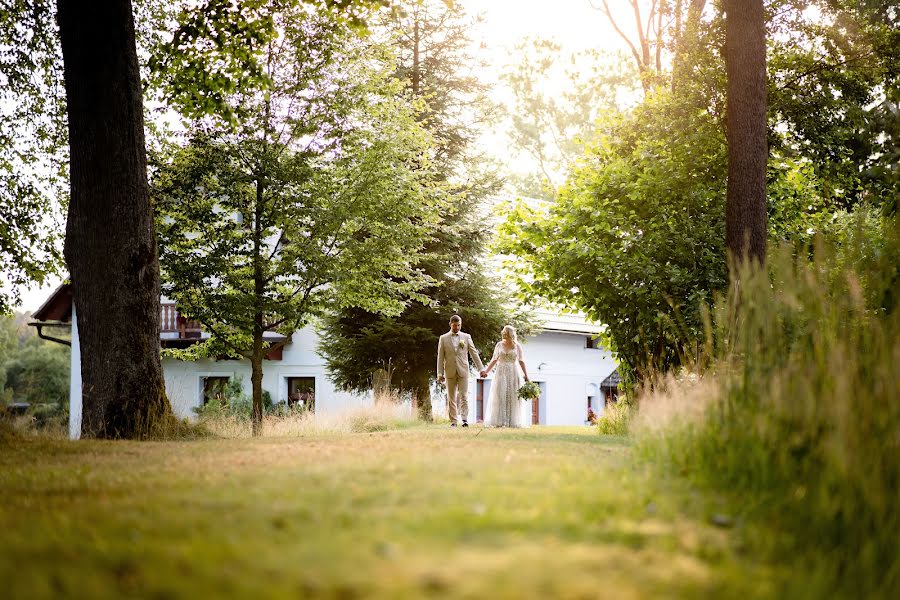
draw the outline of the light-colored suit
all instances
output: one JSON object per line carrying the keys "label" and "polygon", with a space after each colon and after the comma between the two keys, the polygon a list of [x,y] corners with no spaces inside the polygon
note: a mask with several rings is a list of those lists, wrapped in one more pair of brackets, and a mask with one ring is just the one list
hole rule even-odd
{"label": "light-colored suit", "polygon": [[448,409],[451,423],[455,423],[459,415],[465,421],[468,417],[468,403],[467,399],[469,368],[468,356],[471,356],[474,363],[479,371],[484,370],[484,366],[470,335],[461,331],[455,335],[450,331],[439,338],[437,357],[437,371],[438,377],[446,377]]}

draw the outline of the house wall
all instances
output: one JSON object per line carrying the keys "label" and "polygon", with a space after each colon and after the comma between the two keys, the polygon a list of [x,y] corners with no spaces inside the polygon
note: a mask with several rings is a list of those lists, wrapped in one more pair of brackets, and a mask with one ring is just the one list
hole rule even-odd
{"label": "house wall", "polygon": [[[316,411],[337,411],[355,406],[370,404],[369,395],[355,395],[336,390],[328,378],[324,361],[315,351],[318,337],[312,327],[307,327],[292,335],[292,342],[284,347],[282,360],[271,361],[264,360],[262,388],[269,392],[274,402],[287,400],[287,377],[314,377],[316,384]],[[195,417],[194,409],[202,404],[203,390],[203,378],[212,376],[233,378],[241,376],[245,392],[251,394],[251,370],[249,360],[214,360],[206,359],[190,362],[164,358],[162,362],[167,392],[174,411],[179,417]]]}
{"label": "house wall", "polygon": [[523,343],[527,369],[532,380],[546,385],[546,390],[540,401],[540,423],[546,425],[568,425],[583,424],[587,417],[587,400],[590,395],[596,398],[594,409],[598,416],[602,413],[603,405],[599,389],[601,383],[618,365],[605,348],[585,348],[586,335],[554,332],[544,332]]}
{"label": "house wall", "polygon": [[[618,365],[605,348],[586,348],[587,334],[580,334],[545,331],[527,339],[521,340],[527,369],[530,379],[540,384],[544,393],[539,400],[539,423],[543,425],[583,425],[587,418],[587,404],[589,395],[594,398],[593,408],[598,417],[602,414],[604,405],[599,385]],[[434,415],[446,418],[447,412],[445,388],[433,388],[432,393]],[[469,421],[474,423],[476,419],[477,374],[472,374],[469,383]],[[531,402],[522,402],[523,419],[526,424],[531,422]],[[485,413],[489,411],[487,403],[491,381],[490,376],[484,383]],[[492,357],[483,357],[485,365]]]}

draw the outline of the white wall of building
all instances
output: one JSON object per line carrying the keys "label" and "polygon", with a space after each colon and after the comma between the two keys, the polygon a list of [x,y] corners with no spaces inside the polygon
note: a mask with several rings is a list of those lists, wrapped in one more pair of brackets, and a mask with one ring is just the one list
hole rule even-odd
{"label": "white wall of building", "polygon": [[[521,341],[530,378],[542,386],[544,393],[539,400],[539,424],[544,425],[580,425],[586,422],[588,397],[595,397],[594,410],[599,417],[604,409],[599,384],[618,366],[609,352],[601,348],[588,348],[586,342],[590,334],[546,331]],[[307,327],[293,335],[292,342],[284,347],[282,360],[264,361],[263,389],[269,392],[274,402],[286,400],[288,393],[288,377],[314,377],[315,381],[317,411],[337,411],[371,403],[371,395],[355,395],[336,390],[328,378],[324,360],[316,351],[318,336],[313,327]],[[203,359],[192,363],[164,358],[163,365],[167,392],[175,413],[182,417],[195,417],[194,409],[202,404],[204,377],[241,377],[246,391],[250,393],[251,375],[249,361]],[[434,388],[432,396],[434,416],[446,418],[447,412],[445,388]],[[477,399],[477,373],[471,373],[469,384],[469,423],[476,423]],[[522,401],[523,422],[531,423],[531,403]],[[484,397],[486,406],[491,381],[489,377],[484,383]],[[491,359],[483,356],[485,365]]]}
{"label": "white wall of building", "polygon": [[[316,353],[317,335],[312,327],[307,327],[293,334],[291,343],[284,346],[282,360],[264,360],[262,388],[269,392],[274,403],[286,400],[288,393],[288,377],[315,377],[316,411],[337,411],[371,402],[369,395],[356,395],[336,390],[327,376],[324,360]],[[165,357],[162,361],[167,392],[174,411],[179,417],[195,417],[194,409],[202,404],[204,377],[242,377],[244,389],[249,395],[251,391],[251,370],[249,361],[204,359],[192,362],[181,361]]]}
{"label": "white wall of building", "polygon": [[617,364],[608,351],[602,348],[586,348],[587,335],[557,332],[544,332],[523,343],[527,369],[532,380],[546,385],[545,395],[540,399],[540,425],[567,425],[582,424],[586,421],[588,397],[592,395],[596,398],[594,409],[598,416],[602,413],[603,404],[599,389],[601,382],[616,369]]}

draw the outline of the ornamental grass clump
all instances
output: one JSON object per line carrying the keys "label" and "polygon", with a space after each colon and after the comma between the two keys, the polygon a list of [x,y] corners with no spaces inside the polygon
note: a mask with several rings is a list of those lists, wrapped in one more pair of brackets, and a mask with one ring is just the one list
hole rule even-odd
{"label": "ornamental grass clump", "polygon": [[[701,386],[707,392],[700,411],[686,407],[661,427],[655,422],[653,396],[644,401],[635,431],[643,455],[667,464],[701,484],[717,489],[734,498],[736,510],[764,525],[766,533],[754,541],[777,556],[798,563],[804,574],[787,593],[809,596],[889,597],[900,592],[900,309],[900,232],[895,218],[873,237],[860,230],[832,247],[820,242],[811,261],[784,248],[771,253],[766,271],[741,269],[737,283],[712,312],[708,351],[715,358]],[[681,397],[697,399],[687,387]]]}
{"label": "ornamental grass clump", "polygon": [[598,429],[598,433],[602,435],[626,435],[629,430],[629,426],[632,407],[625,401],[623,395],[617,403],[611,404],[605,407],[602,414],[596,421],[596,425]]}

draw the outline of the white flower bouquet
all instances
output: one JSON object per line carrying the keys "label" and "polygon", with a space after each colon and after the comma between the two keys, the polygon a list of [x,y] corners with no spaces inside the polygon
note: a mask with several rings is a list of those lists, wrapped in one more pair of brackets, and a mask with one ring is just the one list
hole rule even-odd
{"label": "white flower bouquet", "polygon": [[519,388],[518,393],[518,397],[524,401],[533,400],[539,398],[541,394],[540,386],[534,382],[528,382]]}

